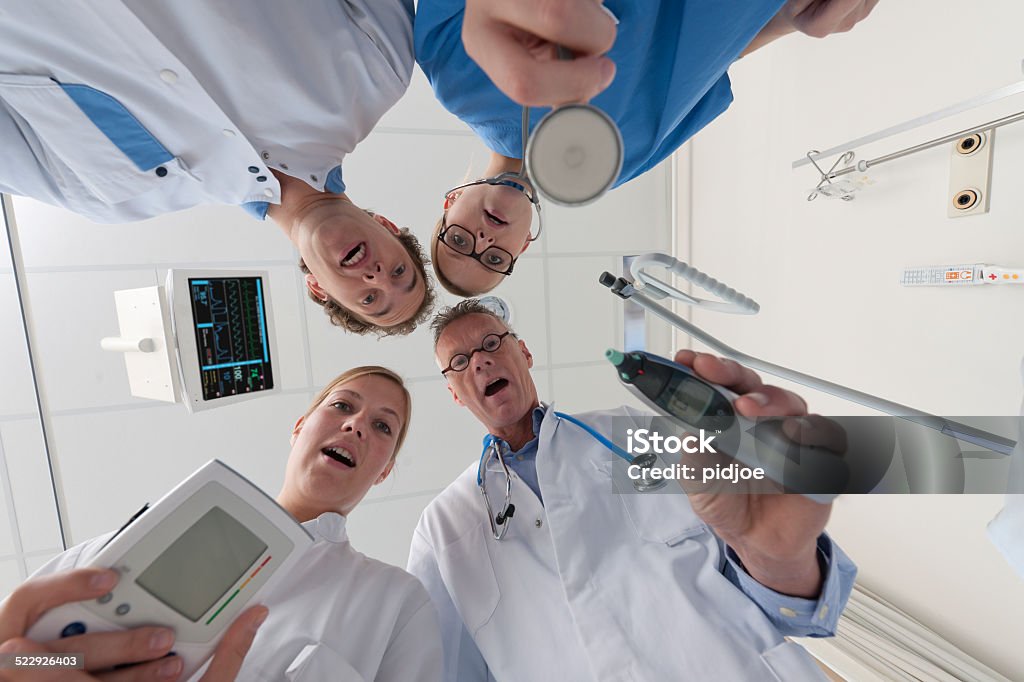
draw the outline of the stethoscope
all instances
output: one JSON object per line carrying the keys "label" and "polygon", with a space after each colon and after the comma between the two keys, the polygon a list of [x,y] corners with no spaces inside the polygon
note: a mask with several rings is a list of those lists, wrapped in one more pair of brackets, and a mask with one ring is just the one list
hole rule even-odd
{"label": "stethoscope", "polygon": [[[478,466],[477,485],[483,499],[491,531],[495,540],[502,540],[516,511],[511,501],[511,473],[505,460],[504,449],[509,447],[505,442],[489,434],[483,439],[483,448]],[[570,415],[556,411],[552,413],[558,418],[572,423],[579,427],[617,456],[632,464],[640,467],[640,473],[633,483],[635,489],[641,493],[659,489],[667,483],[664,479],[652,479],[647,474],[657,461],[656,455],[648,454],[632,457],[625,451],[588,424]],[[503,507],[495,514],[486,489],[486,466],[492,457],[496,457],[505,475],[505,487]]]}
{"label": "stethoscope", "polygon": [[[529,127],[530,108],[523,105],[521,116],[521,148],[522,166],[518,172],[506,172],[494,177],[476,181],[469,185],[481,183],[512,186],[523,192],[534,205],[540,215],[539,201],[525,189],[524,184],[529,184],[542,196],[553,203],[569,207],[584,206],[597,200],[611,188],[620,175],[624,158],[624,143],[618,126],[605,112],[590,104],[572,103],[554,108],[543,117],[531,133]],[[558,46],[558,59],[572,59],[572,53]],[[454,191],[468,185],[463,185],[448,192]]]}

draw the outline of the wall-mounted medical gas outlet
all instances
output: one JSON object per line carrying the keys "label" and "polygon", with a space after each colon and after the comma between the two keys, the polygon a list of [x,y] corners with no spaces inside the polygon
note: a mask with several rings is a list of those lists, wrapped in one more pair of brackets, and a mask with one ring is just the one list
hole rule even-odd
{"label": "wall-mounted medical gas outlet", "polygon": [[989,213],[992,164],[992,154],[995,130],[991,129],[962,137],[953,143],[950,156],[950,179],[947,210],[948,217],[953,218]]}

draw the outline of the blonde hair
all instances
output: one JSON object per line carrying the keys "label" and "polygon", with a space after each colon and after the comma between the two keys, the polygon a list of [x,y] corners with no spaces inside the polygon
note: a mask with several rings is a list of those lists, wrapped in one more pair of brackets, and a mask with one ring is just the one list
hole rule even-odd
{"label": "blonde hair", "polygon": [[405,400],[405,407],[402,424],[396,439],[392,460],[396,457],[406,437],[412,414],[412,403],[411,396],[400,375],[387,368],[379,366],[360,366],[348,370],[334,378],[316,397],[303,416],[305,420],[326,398],[332,391],[340,385],[364,376],[380,376],[393,382],[401,389]]}

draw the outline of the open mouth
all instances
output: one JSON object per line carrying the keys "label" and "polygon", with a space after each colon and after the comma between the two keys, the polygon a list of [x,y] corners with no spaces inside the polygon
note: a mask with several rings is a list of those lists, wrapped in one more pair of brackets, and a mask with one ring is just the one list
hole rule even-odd
{"label": "open mouth", "polygon": [[367,251],[365,242],[361,242],[347,253],[340,263],[346,267],[357,265],[365,258]]}
{"label": "open mouth", "polygon": [[342,448],[327,447],[322,449],[321,452],[328,457],[353,469],[356,465],[354,458],[346,451]]}
{"label": "open mouth", "polygon": [[490,397],[498,393],[507,387],[509,383],[507,379],[499,378],[487,384],[485,388],[485,396]]}
{"label": "open mouth", "polygon": [[489,220],[498,225],[508,225],[507,221],[504,216],[504,215],[498,212],[485,209],[484,213]]}

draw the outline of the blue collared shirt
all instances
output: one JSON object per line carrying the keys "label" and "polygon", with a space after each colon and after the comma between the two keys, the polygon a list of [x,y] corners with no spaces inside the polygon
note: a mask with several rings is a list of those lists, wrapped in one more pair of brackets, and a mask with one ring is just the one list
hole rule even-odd
{"label": "blue collared shirt", "polygon": [[[536,464],[536,459],[538,448],[538,436],[545,414],[545,409],[542,405],[533,409],[532,420],[534,438],[525,444],[520,450],[511,452],[505,455],[506,465],[526,483],[543,504],[543,500],[539,486]],[[496,438],[500,442],[507,446],[506,442]]]}

